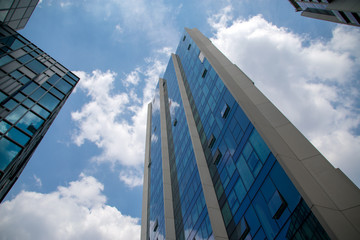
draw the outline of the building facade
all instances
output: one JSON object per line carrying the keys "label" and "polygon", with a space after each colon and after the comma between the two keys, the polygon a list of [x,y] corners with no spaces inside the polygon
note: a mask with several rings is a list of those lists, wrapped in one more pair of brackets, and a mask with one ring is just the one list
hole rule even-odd
{"label": "building facade", "polygon": [[360,1],[356,0],[311,0],[313,1],[305,0],[288,0],[294,7],[298,11],[302,11],[301,15],[307,17],[339,23],[356,26],[360,26]]}
{"label": "building facade", "polygon": [[19,30],[24,28],[33,12],[39,0],[1,0],[0,3],[0,22],[1,22],[7,25],[16,30]]}
{"label": "building facade", "polygon": [[38,145],[77,83],[79,78],[36,46],[5,24],[1,24],[0,27],[0,201],[2,201],[21,173]]}
{"label": "building facade", "polygon": [[254,85],[252,81],[235,65],[230,62],[211,42],[196,29],[186,29],[175,53],[171,57],[163,78],[159,79],[154,99],[148,106],[142,211],[141,239],[314,239],[360,239],[360,191],[340,170],[333,167]]}

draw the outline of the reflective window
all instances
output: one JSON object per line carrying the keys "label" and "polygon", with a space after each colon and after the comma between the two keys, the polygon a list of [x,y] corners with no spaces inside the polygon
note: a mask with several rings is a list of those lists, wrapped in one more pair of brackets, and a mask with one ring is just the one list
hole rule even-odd
{"label": "reflective window", "polygon": [[72,86],[63,79],[60,80],[60,82],[59,80],[55,86],[64,93],[66,94],[72,87]]}
{"label": "reflective window", "polygon": [[18,143],[19,143],[24,146],[30,139],[30,138],[20,131],[15,128],[12,128],[6,135],[10,137],[10,138]]}
{"label": "reflective window", "polygon": [[25,65],[28,67],[38,74],[39,74],[44,71],[47,67],[39,61],[35,59],[35,60],[32,61]]}
{"label": "reflective window", "polygon": [[10,127],[11,126],[7,123],[3,121],[1,121],[0,124],[0,131],[1,133],[5,133]]}
{"label": "reflective window", "polygon": [[21,150],[21,147],[18,146],[5,138],[1,138],[3,139],[0,139],[0,170],[4,171],[5,169],[8,165],[15,157]]}
{"label": "reflective window", "polygon": [[27,112],[27,114],[20,120],[16,126],[20,128],[24,131],[31,135],[33,135],[39,127],[43,124],[44,120],[37,116],[33,113],[31,112]]}
{"label": "reflective window", "polygon": [[26,111],[27,110],[23,107],[19,105],[16,109],[7,116],[6,119],[12,123],[15,123]]}
{"label": "reflective window", "polygon": [[41,104],[50,111],[51,111],[58,105],[60,101],[52,95],[48,93],[40,99],[39,103]]}
{"label": "reflective window", "polygon": [[32,110],[41,116],[46,119],[48,117],[50,113],[40,106],[39,105],[35,105],[32,109]]}
{"label": "reflective window", "polygon": [[8,63],[13,60],[9,55],[6,55],[0,58],[0,66],[4,65]]}

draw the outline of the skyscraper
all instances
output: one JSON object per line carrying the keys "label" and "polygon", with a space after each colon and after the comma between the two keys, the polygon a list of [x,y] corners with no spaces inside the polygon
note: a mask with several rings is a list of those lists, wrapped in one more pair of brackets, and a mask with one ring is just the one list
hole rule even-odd
{"label": "skyscraper", "polygon": [[314,0],[310,1],[300,0],[288,0],[294,7],[298,11],[302,11],[301,15],[307,17],[339,23],[357,26],[360,26],[360,1],[356,0]]}
{"label": "skyscraper", "polygon": [[175,53],[171,57],[164,75],[159,81],[154,99],[148,106],[142,212],[141,239],[316,239],[360,239],[360,191],[339,169],[335,169],[256,87],[252,81],[235,65],[230,62],[211,42],[196,29],[186,29]]}
{"label": "skyscraper", "polygon": [[33,12],[39,0],[1,0],[0,3],[0,22],[6,24],[15,30],[19,30],[24,28]]}
{"label": "skyscraper", "polygon": [[50,126],[77,83],[79,78],[36,46],[5,24],[1,24],[0,27],[0,201],[2,201],[17,179]]}

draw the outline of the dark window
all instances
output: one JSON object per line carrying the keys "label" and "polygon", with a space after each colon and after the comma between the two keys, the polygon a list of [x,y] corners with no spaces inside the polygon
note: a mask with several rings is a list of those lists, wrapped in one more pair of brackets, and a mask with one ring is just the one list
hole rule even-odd
{"label": "dark window", "polygon": [[213,134],[212,134],[208,142],[208,147],[211,148],[212,148],[216,140],[216,139]]}
{"label": "dark window", "polygon": [[207,69],[204,69],[203,73],[202,74],[202,78],[206,78],[205,77],[207,73]]}
{"label": "dark window", "polygon": [[339,12],[339,13],[346,23],[350,23],[351,22],[344,12],[340,11]]}
{"label": "dark window", "polygon": [[269,208],[271,214],[274,219],[279,219],[283,212],[287,206],[287,204],[286,202],[278,191],[276,190],[270,200],[268,204]]}
{"label": "dark window", "polygon": [[221,112],[221,114],[222,118],[226,118],[230,110],[230,107],[226,104],[225,104]]}
{"label": "dark window", "polygon": [[190,50],[191,46],[191,44],[188,45],[188,50]]}
{"label": "dark window", "polygon": [[153,231],[156,232],[158,228],[158,220],[155,221],[157,222],[155,222]]}
{"label": "dark window", "polygon": [[222,154],[219,149],[217,149],[214,155],[213,160],[214,165],[217,165],[219,162],[222,156]]}
{"label": "dark window", "polygon": [[177,119],[175,117],[173,124],[173,126],[176,126],[177,124]]}
{"label": "dark window", "polygon": [[185,35],[183,38],[183,41],[185,41],[186,37]]}

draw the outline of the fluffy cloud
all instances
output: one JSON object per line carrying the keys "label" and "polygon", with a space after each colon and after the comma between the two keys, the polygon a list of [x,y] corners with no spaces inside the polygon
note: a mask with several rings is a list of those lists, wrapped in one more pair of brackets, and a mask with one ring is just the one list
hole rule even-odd
{"label": "fluffy cloud", "polygon": [[[72,119],[77,123],[77,128],[73,136],[74,142],[79,146],[83,144],[87,140],[96,144],[103,151],[100,155],[93,157],[93,161],[100,163],[106,162],[110,162],[112,166],[119,165],[127,169],[120,171],[119,179],[131,187],[142,185],[142,165],[144,160],[145,146],[145,136],[147,113],[147,106],[154,95],[154,90],[160,76],[165,69],[166,62],[163,60],[168,58],[168,47],[157,52],[161,53],[159,58],[146,59],[147,67],[138,67],[125,76],[122,82],[126,88],[126,92],[115,92],[114,87],[114,82],[117,75],[111,71],[103,72],[98,70],[94,71],[90,74],[83,72],[75,72],[82,79],[79,83],[79,88],[87,94],[90,100],[79,110],[72,113]],[[143,87],[143,92],[136,90],[139,86]],[[137,92],[141,93],[141,98],[137,97]],[[165,54],[164,59],[160,58]]]}
{"label": "fluffy cloud", "polygon": [[356,184],[360,186],[360,179],[359,175],[360,167],[356,159],[360,154],[360,136],[353,131],[359,127],[360,119],[356,105],[359,100],[360,50],[360,33],[359,29],[342,26],[335,27],[331,40],[314,39],[293,33],[287,29],[278,27],[272,24],[259,15],[246,20],[242,19],[231,19],[231,8],[227,7],[208,21],[213,28],[215,34],[211,39],[214,44],[252,79],[260,90],[274,103],[335,166],[341,168]]}
{"label": "fluffy cloud", "polygon": [[81,174],[79,180],[72,182],[66,187],[58,187],[57,191],[45,194],[24,191],[19,194],[12,200],[3,202],[0,207],[0,225],[1,239],[89,239],[137,239],[140,234],[140,225],[138,225],[139,219],[133,218],[129,216],[122,215],[117,209],[106,204],[106,198],[101,192],[104,188],[102,184],[92,177]]}

